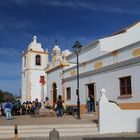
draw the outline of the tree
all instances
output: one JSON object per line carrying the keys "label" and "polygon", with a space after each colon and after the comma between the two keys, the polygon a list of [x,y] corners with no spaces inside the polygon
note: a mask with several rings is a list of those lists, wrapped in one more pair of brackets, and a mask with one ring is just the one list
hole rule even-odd
{"label": "tree", "polygon": [[13,100],[14,98],[13,94],[9,92],[0,90],[0,102],[5,102],[7,100],[5,99]]}

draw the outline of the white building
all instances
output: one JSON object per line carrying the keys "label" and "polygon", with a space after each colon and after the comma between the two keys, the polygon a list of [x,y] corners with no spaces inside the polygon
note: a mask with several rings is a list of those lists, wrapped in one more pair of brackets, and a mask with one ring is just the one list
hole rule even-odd
{"label": "white building", "polygon": [[[100,92],[101,88],[105,88],[107,91],[107,96],[109,100],[117,102],[121,108],[128,109],[140,109],[140,97],[139,93],[140,89],[139,87],[140,71],[140,22],[132,25],[108,37],[94,41],[82,47],[82,49],[79,55],[79,61],[80,91],[79,89],[80,97],[80,105],[81,113],[85,113],[87,109],[86,108],[87,99],[88,95],[94,95],[94,100],[95,112],[96,110],[96,106],[100,96]],[[58,45],[56,44],[53,49],[52,56],[52,60],[45,69],[47,81],[47,95],[49,98],[52,105],[56,102],[57,95],[62,95],[62,97],[66,106],[76,106],[77,102],[76,87],[77,89],[76,80],[77,80],[76,73],[76,55],[73,53],[67,55],[66,51],[62,52]],[[24,84],[25,88],[23,90],[28,87]],[[30,95],[29,93],[24,95]]]}
{"label": "white building", "polygon": [[[139,90],[138,80],[140,77],[140,71],[139,73],[140,63],[140,23],[139,23],[124,29],[113,35],[105,38],[94,41],[90,43],[83,47],[79,55],[80,67],[79,65],[80,77],[80,91],[79,89],[80,97],[80,108],[82,113],[86,112],[86,104],[88,95],[91,94],[94,96],[94,100],[95,112],[96,110],[96,104],[100,96],[100,90],[104,87],[107,91],[107,96],[109,100],[117,102],[122,108],[129,109],[131,108],[136,109],[136,108],[140,109]],[[77,80],[76,73],[76,64],[73,63],[76,62],[76,54],[71,54],[66,57],[66,61],[56,61],[49,65],[46,70],[48,81],[48,95],[50,99],[52,104],[56,101],[53,99],[59,95],[62,95],[66,106],[76,106],[77,104],[76,87],[77,89],[76,80]]]}
{"label": "white building", "polygon": [[[34,35],[33,40],[29,45],[27,51],[23,52],[22,57],[22,92],[22,102],[29,101],[34,101],[36,97],[37,98],[38,98],[40,102],[41,98],[41,88],[40,79],[41,77],[45,79],[46,79],[46,74],[44,70],[44,69],[48,64],[48,53],[47,49],[45,52],[41,46],[41,44],[37,42],[37,37],[35,36]],[[47,96],[47,83],[46,85],[45,83],[44,88],[45,93],[44,91],[45,96]]]}

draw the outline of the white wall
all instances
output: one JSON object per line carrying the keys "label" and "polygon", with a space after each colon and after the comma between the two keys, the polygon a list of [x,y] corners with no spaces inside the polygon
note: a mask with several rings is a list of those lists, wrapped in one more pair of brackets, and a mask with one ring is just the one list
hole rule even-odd
{"label": "white wall", "polygon": [[[73,104],[77,105],[77,97],[76,93],[77,85],[77,81],[76,80],[72,80],[69,82],[65,82],[65,86],[64,84],[65,88],[65,91],[67,87],[70,87],[71,89],[71,100],[66,100],[66,105],[75,105]],[[85,91],[83,90],[85,90],[83,86],[81,86],[80,80],[79,82],[80,88],[79,93],[80,99],[80,103],[83,104],[84,103],[85,104],[84,100],[85,102],[85,97],[82,91],[81,93],[81,90]],[[65,92],[66,94],[66,91]],[[66,98],[66,95],[65,96]]]}
{"label": "white wall", "polygon": [[22,81],[21,85],[22,84],[21,86],[22,90],[21,88],[22,93],[21,91],[21,96],[22,100],[21,101],[22,103],[26,101],[27,91],[27,71],[23,71],[22,74]]}
{"label": "white wall", "polygon": [[[139,86],[140,72],[140,57],[138,62],[135,58],[133,61],[133,63],[130,63],[131,61],[127,64],[125,62],[121,64],[119,63],[116,64],[116,66],[111,65],[111,66],[106,67],[106,69],[103,68],[99,70],[93,71],[90,72],[92,73],[87,73],[87,75],[83,76],[80,75],[80,79],[79,83],[80,87],[79,91],[80,99],[81,104],[85,104],[86,102],[87,93],[86,88],[87,87],[86,85],[90,83],[96,83],[95,92],[96,101],[98,102],[100,95],[100,90],[103,86],[108,91],[106,95],[107,96],[109,100],[115,101],[119,103],[128,103],[139,102],[140,96],[139,92],[140,90]],[[120,91],[119,78],[124,77],[126,76],[131,76],[132,93],[132,97],[125,99],[118,98],[120,95]],[[69,77],[69,79],[64,79],[65,81],[65,88],[67,87],[71,87],[72,100],[71,101],[67,101],[67,104],[72,104],[76,103],[76,100],[77,98],[75,93],[76,89],[76,76],[74,77]],[[103,71],[100,71],[101,70]]]}
{"label": "white wall", "polygon": [[56,69],[53,71],[52,69],[52,71],[47,73],[47,85],[48,91],[47,89],[48,93],[48,96],[51,101],[51,92],[53,91],[52,87],[53,83],[56,83],[57,87],[57,97],[59,95],[63,95],[62,82],[62,68],[60,67]]}
{"label": "white wall", "polygon": [[108,52],[124,47],[135,42],[139,41],[140,37],[140,22],[138,23],[134,26],[130,27],[132,28],[127,29],[127,31],[123,33],[116,35],[111,36],[101,39],[100,38],[100,42],[101,50],[108,51]]}
{"label": "white wall", "polygon": [[[41,92],[42,94],[41,89],[41,85],[39,81],[40,81],[40,76],[45,76],[46,75],[44,71],[43,70],[41,71],[35,70],[31,70],[30,73],[30,82],[31,86],[30,84],[31,94],[31,101],[34,101],[36,97],[37,98],[38,98],[40,102],[41,100]],[[47,88],[47,83],[45,83],[44,88],[44,99],[47,95],[47,93],[46,86]]]}
{"label": "white wall", "polygon": [[[92,59],[97,57],[101,55],[100,48],[99,44],[98,46],[99,42],[97,41],[95,42],[94,42],[85,46],[83,46],[80,53],[79,54],[79,63],[83,63],[84,62]],[[76,54],[72,53],[74,54],[72,54],[67,57],[67,61],[71,63],[69,64],[72,66],[74,66],[74,62],[76,65],[77,59],[76,58]],[[68,67],[64,68],[67,69],[67,68]]]}
{"label": "white wall", "polygon": [[[136,57],[132,55],[134,50],[135,50],[140,47],[140,42],[137,42],[133,44],[125,47],[118,50],[118,62],[116,63],[113,62],[113,58],[112,53],[109,53],[105,55],[99,57],[87,62],[85,67],[82,65],[79,66],[80,80],[80,95],[81,103],[86,103],[86,84],[91,83],[95,83],[96,85],[96,90],[95,88],[97,95],[96,94],[96,99],[98,102],[100,95],[98,94],[100,90],[102,87],[106,88],[108,92],[106,96],[107,96],[109,100],[111,100],[115,101],[119,103],[126,103],[139,102],[140,96],[139,92],[140,90],[139,85],[140,73],[139,68],[140,70],[140,57]],[[125,76],[131,76],[132,93],[132,97],[130,98],[124,99],[118,98],[120,95],[120,91],[119,78],[123,77],[127,77]],[[72,94],[72,98],[76,98],[75,94],[76,86],[76,75],[71,75],[71,71],[76,70],[76,67],[72,67],[65,70],[64,71],[64,79],[66,86],[71,87]],[[97,61],[102,61],[103,63],[103,67],[95,70],[94,66],[95,62],[99,62]],[[73,101],[68,101],[68,103],[73,103]]]}
{"label": "white wall", "polygon": [[114,103],[110,103],[107,98],[105,94],[106,91],[103,88],[102,91],[102,95],[99,102],[99,130],[101,134],[106,133],[114,133],[131,132],[140,132],[140,110],[122,110]]}

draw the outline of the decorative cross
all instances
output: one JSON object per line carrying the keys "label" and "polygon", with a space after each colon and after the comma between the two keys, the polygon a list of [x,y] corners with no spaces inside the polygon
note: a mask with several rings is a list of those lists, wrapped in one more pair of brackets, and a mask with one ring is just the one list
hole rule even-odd
{"label": "decorative cross", "polygon": [[40,85],[44,85],[46,82],[44,78],[44,76],[40,76],[40,81],[38,81],[42,84]]}

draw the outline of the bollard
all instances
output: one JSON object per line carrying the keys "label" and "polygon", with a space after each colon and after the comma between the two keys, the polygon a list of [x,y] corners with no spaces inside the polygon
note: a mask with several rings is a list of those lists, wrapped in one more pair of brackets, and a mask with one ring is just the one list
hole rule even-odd
{"label": "bollard", "polygon": [[59,132],[55,130],[55,129],[54,127],[52,131],[50,131],[49,136],[49,140],[59,140]]}
{"label": "bollard", "polygon": [[15,126],[15,140],[18,140],[18,128],[16,123]]}

